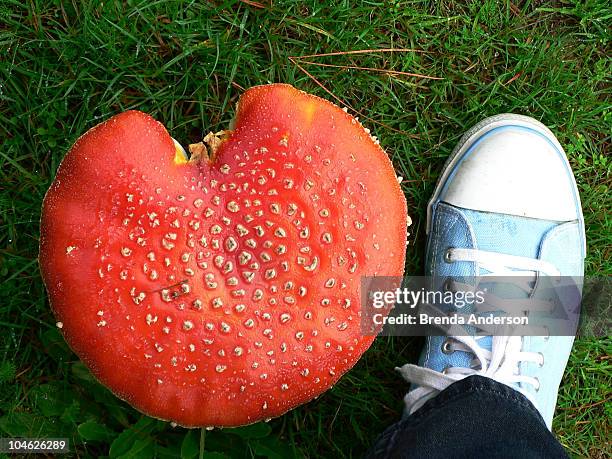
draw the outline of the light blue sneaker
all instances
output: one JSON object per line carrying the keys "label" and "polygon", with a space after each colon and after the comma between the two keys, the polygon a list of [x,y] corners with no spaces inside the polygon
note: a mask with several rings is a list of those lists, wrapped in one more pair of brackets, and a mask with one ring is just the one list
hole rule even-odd
{"label": "light blue sneaker", "polygon": [[[503,276],[518,273],[574,276],[579,279],[583,276],[586,247],[583,217],[576,183],[562,147],[549,129],[534,119],[519,115],[503,114],[483,120],[464,135],[447,162],[428,207],[426,275],[432,276],[433,288],[440,289],[449,277],[490,274]],[[519,390],[535,405],[550,430],[560,383],[575,336],[489,336],[483,337],[461,336],[428,337],[418,365],[407,364],[397,370],[413,385],[405,399],[407,413],[413,413],[428,400],[455,381],[474,374],[489,377]]]}

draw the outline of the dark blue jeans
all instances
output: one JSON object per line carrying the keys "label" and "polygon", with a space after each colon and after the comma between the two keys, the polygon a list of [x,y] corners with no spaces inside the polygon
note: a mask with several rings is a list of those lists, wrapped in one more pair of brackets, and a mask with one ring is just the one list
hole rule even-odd
{"label": "dark blue jeans", "polygon": [[413,414],[388,428],[379,438],[367,454],[365,458],[514,458],[568,458],[564,449],[547,428],[540,414],[528,399],[520,393],[505,385],[484,377],[472,376],[455,383],[430,400]]}

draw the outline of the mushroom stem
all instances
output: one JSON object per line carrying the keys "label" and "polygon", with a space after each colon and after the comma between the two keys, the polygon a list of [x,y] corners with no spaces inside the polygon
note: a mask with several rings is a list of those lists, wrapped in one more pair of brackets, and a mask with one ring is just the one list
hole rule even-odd
{"label": "mushroom stem", "polygon": [[175,146],[175,155],[174,160],[175,164],[183,164],[187,163],[189,159],[187,154],[183,147],[182,146],[176,139],[172,138],[172,140]]}
{"label": "mushroom stem", "polygon": [[200,430],[200,436],[199,455],[199,459],[203,459],[204,457],[205,449],[205,445],[206,429],[202,427]]}

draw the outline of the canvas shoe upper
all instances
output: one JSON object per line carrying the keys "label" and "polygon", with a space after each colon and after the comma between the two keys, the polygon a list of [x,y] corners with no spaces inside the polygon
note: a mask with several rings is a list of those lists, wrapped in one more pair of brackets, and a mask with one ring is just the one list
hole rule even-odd
{"label": "canvas shoe upper", "polygon": [[[447,162],[428,208],[428,238],[426,272],[431,278],[431,289],[443,289],[451,278],[491,275],[525,275],[574,276],[579,286],[584,271],[585,241],[583,217],[576,185],[564,151],[552,133],[543,125],[534,119],[518,115],[505,114],[486,119],[466,133]],[[558,389],[575,336],[435,336],[428,337],[418,365],[407,364],[397,370],[414,385],[405,397],[407,412],[411,413],[453,382],[473,374],[491,377],[520,391],[532,401],[550,429],[556,403]]]}

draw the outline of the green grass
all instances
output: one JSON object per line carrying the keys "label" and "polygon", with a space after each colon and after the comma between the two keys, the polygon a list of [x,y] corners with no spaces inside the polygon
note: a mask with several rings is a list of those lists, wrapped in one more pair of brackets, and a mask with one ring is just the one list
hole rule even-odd
{"label": "green grass", "polygon": [[[612,274],[612,247],[610,135],[612,131],[610,37],[611,8],[608,1],[449,1],[259,1],[169,2],[142,0],[91,2],[47,0],[1,0],[0,9],[0,328],[0,436],[53,435],[69,437],[80,457],[112,456],[147,457],[196,457],[203,441],[208,457],[359,457],[385,427],[398,419],[406,386],[392,368],[417,358],[421,340],[379,338],[356,367],[326,394],[278,419],[246,429],[205,432],[184,430],[140,415],[96,383],[56,332],[36,262],[41,201],[65,152],[81,133],[102,120],[125,109],[142,109],[164,122],[174,137],[184,144],[200,140],[204,133],[226,128],[233,115],[235,102],[245,87],[270,82],[285,82],[327,98],[332,98],[314,79],[350,107],[381,140],[403,181],[413,221],[406,269],[411,273],[423,272],[425,205],[443,164],[462,132],[485,116],[508,111],[532,115],[551,127],[565,147],[578,180],[585,215],[588,241],[587,274]],[[578,339],[560,393],[554,431],[572,456],[610,457],[611,344],[609,337]],[[308,64],[290,57],[320,53],[381,48],[412,48],[422,51],[328,56],[308,60],[341,67]],[[350,66],[418,73],[441,77],[440,81],[345,67]]]}

